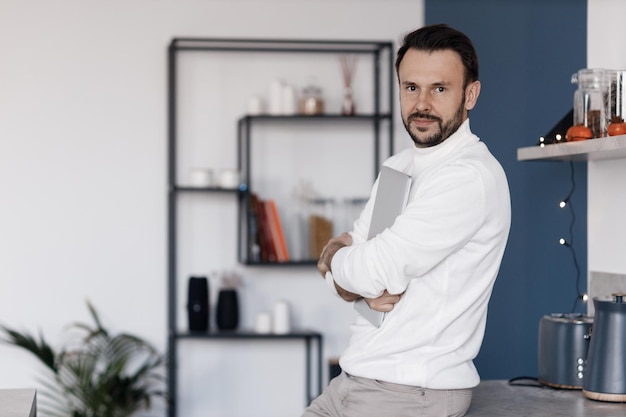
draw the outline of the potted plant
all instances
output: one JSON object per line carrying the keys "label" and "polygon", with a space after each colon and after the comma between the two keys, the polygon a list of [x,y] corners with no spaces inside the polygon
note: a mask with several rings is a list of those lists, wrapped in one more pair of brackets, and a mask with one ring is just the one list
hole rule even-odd
{"label": "potted plant", "polygon": [[47,415],[58,417],[128,417],[138,411],[150,409],[153,398],[165,397],[163,386],[163,368],[166,360],[152,345],[139,337],[124,333],[113,335],[102,324],[94,307],[88,301],[87,305],[94,322],[94,326],[82,323],[74,323],[70,327],[84,334],[78,343],[56,350],[48,344],[41,334],[38,339],[25,332],[20,332],[0,324],[0,335],[3,342],[23,348],[35,355],[46,367],[49,372],[44,382],[45,391],[42,391],[42,397],[48,401],[41,404],[40,410]]}

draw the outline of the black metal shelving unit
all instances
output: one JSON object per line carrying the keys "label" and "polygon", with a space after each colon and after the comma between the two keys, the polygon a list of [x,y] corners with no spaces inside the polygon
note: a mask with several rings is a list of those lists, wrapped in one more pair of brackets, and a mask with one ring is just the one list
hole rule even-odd
{"label": "black metal shelving unit", "polygon": [[[268,123],[275,125],[283,125],[305,123],[314,124],[348,123],[352,125],[359,124],[371,125],[374,134],[373,141],[374,152],[372,178],[376,178],[381,162],[381,131],[380,127],[382,122],[388,122],[388,127],[392,125],[391,115],[387,113],[374,113],[348,116],[334,114],[316,115],[310,116],[306,115],[280,116],[263,115],[253,116],[247,115],[238,120],[238,166],[243,178],[243,187],[248,191],[254,189],[253,180],[251,173],[251,162],[252,158],[249,152],[253,138],[252,128],[255,124]],[[238,245],[239,260],[241,264],[252,266],[289,266],[312,265],[317,264],[317,259],[304,259],[281,262],[262,262],[252,258],[250,242],[251,238],[247,232],[250,217],[247,211],[249,192],[244,192],[240,201],[239,220],[239,229],[240,237]],[[389,131],[389,136],[394,132]],[[390,142],[390,154],[392,151]]]}
{"label": "black metal shelving unit", "polygon": [[[377,175],[382,159],[383,134],[387,138],[386,149],[389,155],[393,154],[393,120],[395,71],[392,43],[385,41],[254,39],[198,38],[174,38],[169,45],[167,61],[168,75],[168,278],[167,284],[168,322],[168,336],[167,353],[168,357],[167,386],[169,396],[168,417],[177,417],[177,376],[178,370],[177,343],[182,339],[198,338],[216,341],[222,339],[271,339],[279,341],[285,339],[303,339],[306,350],[306,398],[309,402],[316,394],[312,389],[313,366],[317,365],[317,392],[322,392],[322,335],[316,331],[296,330],[287,335],[261,335],[246,331],[223,333],[190,333],[178,330],[177,325],[177,207],[179,195],[189,193],[220,194],[232,194],[237,202],[240,215],[237,226],[238,254],[243,254],[242,245],[248,245],[242,227],[246,227],[247,211],[247,199],[251,191],[250,162],[249,152],[252,135],[252,126],[256,123],[297,123],[305,121],[315,123],[370,123],[374,134],[374,144],[373,179]],[[236,139],[238,168],[242,174],[242,183],[239,188],[233,189],[187,187],[180,185],[176,177],[177,167],[178,98],[177,83],[177,61],[181,53],[204,53],[209,52],[291,54],[311,53],[316,54],[364,54],[373,56],[372,113],[344,116],[339,114],[275,116],[271,115],[245,116],[238,120],[238,135]],[[315,261],[295,261],[283,263],[255,263],[241,255],[239,260],[243,265],[266,266],[289,266],[314,265]],[[314,342],[317,346],[316,361],[312,353]]]}
{"label": "black metal shelving unit", "polygon": [[304,330],[295,330],[287,334],[260,334],[244,330],[239,330],[230,332],[225,331],[221,332],[201,333],[182,333],[178,334],[178,339],[211,339],[215,341],[224,340],[244,340],[248,341],[261,340],[270,340],[274,341],[289,340],[304,340],[305,354],[304,368],[305,376],[305,400],[307,404],[315,398],[322,390],[322,367],[320,366],[322,362],[322,336],[319,332]]}

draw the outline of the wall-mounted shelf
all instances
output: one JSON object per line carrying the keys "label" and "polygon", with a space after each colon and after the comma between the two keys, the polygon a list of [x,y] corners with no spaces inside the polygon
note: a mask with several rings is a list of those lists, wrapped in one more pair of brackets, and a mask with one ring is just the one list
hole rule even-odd
{"label": "wall-mounted shelf", "polygon": [[520,148],[517,151],[517,157],[518,161],[538,161],[542,160],[553,161],[584,161],[626,158],[626,135],[615,136],[579,141]]}

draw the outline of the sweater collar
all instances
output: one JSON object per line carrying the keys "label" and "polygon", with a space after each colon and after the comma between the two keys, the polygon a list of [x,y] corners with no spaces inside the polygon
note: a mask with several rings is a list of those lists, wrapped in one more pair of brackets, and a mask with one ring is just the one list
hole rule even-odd
{"label": "sweater collar", "polygon": [[458,150],[466,146],[467,144],[479,141],[479,138],[472,133],[470,127],[470,122],[468,117],[454,133],[445,140],[439,144],[431,147],[423,148],[413,147],[413,151],[415,166],[424,168],[445,158],[452,154],[458,153]]}
{"label": "sweater collar", "polygon": [[446,151],[452,148],[458,148],[468,141],[476,141],[479,139],[473,135],[471,131],[469,118],[467,118],[455,132],[442,142],[434,146],[422,148],[416,147],[414,146],[415,153],[418,155],[427,155],[433,153],[439,153],[442,151]]}

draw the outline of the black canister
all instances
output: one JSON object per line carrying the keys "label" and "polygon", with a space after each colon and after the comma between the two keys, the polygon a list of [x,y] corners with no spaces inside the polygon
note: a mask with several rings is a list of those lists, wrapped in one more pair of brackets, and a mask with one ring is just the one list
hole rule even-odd
{"label": "black canister", "polygon": [[209,327],[209,292],[208,279],[203,276],[193,276],[189,278],[188,285],[188,290],[187,309],[189,330],[193,332],[208,331]]}
{"label": "black canister", "polygon": [[239,309],[238,294],[235,289],[223,289],[218,292],[216,319],[217,327],[221,330],[234,330],[238,327],[239,321]]}
{"label": "black canister", "polygon": [[588,398],[601,401],[618,402],[626,402],[626,302],[624,293],[617,293],[612,295],[612,299],[604,300],[597,298],[593,299],[595,311],[585,377],[583,384],[583,394]]}

